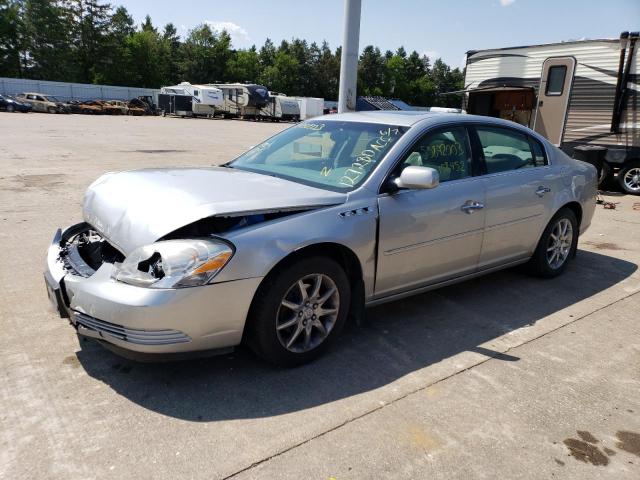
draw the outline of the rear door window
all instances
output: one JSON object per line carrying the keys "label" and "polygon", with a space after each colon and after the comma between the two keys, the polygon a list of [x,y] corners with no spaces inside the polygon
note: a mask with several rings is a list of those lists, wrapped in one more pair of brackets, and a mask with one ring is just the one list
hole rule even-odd
{"label": "rear door window", "polygon": [[544,150],[538,141],[522,133],[507,128],[478,126],[476,128],[484,157],[487,173],[490,174],[536,167],[546,165],[546,158],[544,154]]}

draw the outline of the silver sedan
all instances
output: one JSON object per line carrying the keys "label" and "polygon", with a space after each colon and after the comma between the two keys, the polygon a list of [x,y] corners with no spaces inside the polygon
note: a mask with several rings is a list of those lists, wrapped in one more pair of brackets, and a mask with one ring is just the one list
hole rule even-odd
{"label": "silver sedan", "polygon": [[302,364],[321,354],[335,339],[347,320],[363,315],[364,308],[524,263],[536,276],[553,277],[563,272],[575,254],[579,235],[589,227],[595,207],[596,171],[592,166],[572,159],[531,130],[503,120],[465,115],[433,113],[363,112],[322,117],[294,125],[221,167],[143,170],[104,174],[89,187],[83,201],[83,222],[57,232],[49,250],[45,277],[48,294],[61,317],[67,317],[80,334],[95,338],[118,350],[160,354],[225,350],[245,342],[260,356],[279,365]]}

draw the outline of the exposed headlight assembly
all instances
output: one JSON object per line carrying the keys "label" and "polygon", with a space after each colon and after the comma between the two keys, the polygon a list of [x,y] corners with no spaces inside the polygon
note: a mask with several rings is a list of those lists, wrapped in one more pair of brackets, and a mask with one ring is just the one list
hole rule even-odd
{"label": "exposed headlight assembly", "polygon": [[115,280],[133,285],[151,288],[178,288],[198,286],[210,283],[216,275],[228,262],[234,253],[232,247],[225,242],[205,239],[193,239],[191,240],[172,240],[162,241],[136,249],[121,263],[114,264],[112,276]]}

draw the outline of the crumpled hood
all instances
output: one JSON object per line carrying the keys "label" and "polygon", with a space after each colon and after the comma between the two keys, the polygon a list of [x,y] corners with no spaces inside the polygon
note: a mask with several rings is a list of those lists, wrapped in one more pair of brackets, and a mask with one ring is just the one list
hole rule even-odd
{"label": "crumpled hood", "polygon": [[126,255],[137,248],[151,243],[181,227],[210,216],[248,213],[340,204],[346,200],[346,195],[324,190],[269,176],[222,167],[198,168],[149,169],[105,174],[89,186],[84,198],[83,207],[84,219]]}

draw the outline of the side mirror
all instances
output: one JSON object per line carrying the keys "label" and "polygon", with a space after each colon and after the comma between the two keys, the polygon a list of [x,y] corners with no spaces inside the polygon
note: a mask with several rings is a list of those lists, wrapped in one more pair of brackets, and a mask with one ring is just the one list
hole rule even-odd
{"label": "side mirror", "polygon": [[423,189],[431,189],[437,187],[439,184],[439,175],[438,171],[430,167],[416,166],[407,166],[402,171],[400,176],[393,181],[398,188]]}

